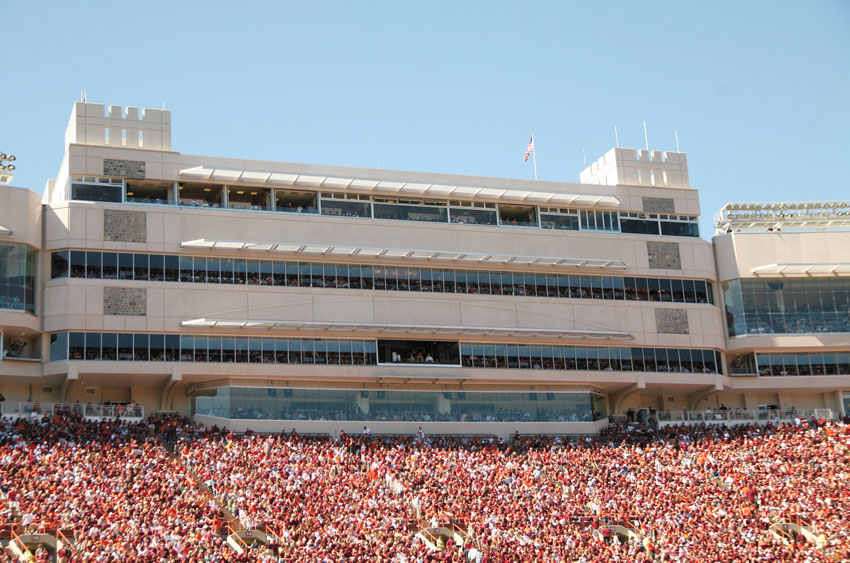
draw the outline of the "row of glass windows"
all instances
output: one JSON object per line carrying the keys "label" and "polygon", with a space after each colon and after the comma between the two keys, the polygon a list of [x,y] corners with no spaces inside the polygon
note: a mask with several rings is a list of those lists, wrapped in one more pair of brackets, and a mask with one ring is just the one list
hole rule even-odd
{"label": "row of glass windows", "polygon": [[713,284],[701,280],[530,273],[367,265],[327,264],[312,262],[266,261],[235,259],[65,250],[51,253],[51,278],[79,278],[233,284],[354,289],[535,296],[586,299],[628,300],[714,304]]}
{"label": "row of glass windows", "polygon": [[484,368],[501,368],[612,371],[634,371],[692,373],[722,373],[717,369],[721,365],[719,352],[711,350],[622,347],[546,346],[526,345],[477,344],[461,343],[461,358],[463,367]]}
{"label": "row of glass windows", "polygon": [[696,216],[625,213],[606,211],[548,208],[526,205],[488,203],[476,208],[465,202],[408,198],[372,197],[365,195],[325,192],[321,193],[283,189],[236,187],[213,184],[126,180],[90,177],[74,177],[70,185],[70,199],[75,200],[217,208],[380,219],[570,230],[699,237],[698,225]]}
{"label": "row of glass windows", "polygon": [[595,393],[583,392],[562,393],[552,392],[438,392],[416,391],[250,388],[227,387],[203,392],[191,397],[191,413],[195,414],[240,419],[304,420],[335,421],[482,422],[589,422],[606,417],[605,398]]}
{"label": "row of glass windows", "polygon": [[[50,361],[77,360],[198,362],[353,365],[377,365],[379,347],[384,348],[384,341],[262,338],[244,338],[155,334],[61,332],[50,335]],[[460,347],[460,363],[463,367],[611,371],[633,371],[719,373],[719,353],[713,350],[622,347],[551,346],[462,343]],[[402,359],[401,363],[418,363]],[[384,358],[389,364],[392,359]]]}
{"label": "row of glass windows", "polygon": [[835,375],[850,375],[850,353],[842,352],[840,353],[808,353],[786,354],[756,354],[757,366],[759,375],[768,376],[784,376]]}
{"label": "row of glass windows", "polygon": [[801,279],[795,280],[775,279],[731,280],[723,283],[727,321],[727,329],[730,337],[751,334],[794,333],[835,333],[850,332],[850,279]]}
{"label": "row of glass windows", "polygon": [[0,309],[18,310],[36,314],[37,301],[36,294],[38,251],[25,245],[8,243],[0,243]]}

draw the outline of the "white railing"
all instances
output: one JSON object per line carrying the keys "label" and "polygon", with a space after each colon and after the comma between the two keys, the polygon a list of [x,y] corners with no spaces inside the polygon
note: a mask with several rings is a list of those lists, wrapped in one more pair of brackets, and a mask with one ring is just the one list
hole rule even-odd
{"label": "white railing", "polygon": [[33,418],[40,416],[52,415],[57,412],[69,412],[87,417],[100,418],[121,418],[144,419],[144,407],[137,405],[117,405],[95,404],[64,403],[21,402],[6,401],[2,403],[2,416],[27,417]]}
{"label": "white railing", "polygon": [[833,413],[832,409],[816,409],[815,411],[797,410],[765,409],[751,410],[729,409],[722,410],[710,409],[695,411],[682,410],[658,411],[655,418],[660,422],[687,423],[703,423],[736,422],[740,423],[773,421],[782,422],[794,422],[797,417],[809,419],[813,417],[833,419]]}

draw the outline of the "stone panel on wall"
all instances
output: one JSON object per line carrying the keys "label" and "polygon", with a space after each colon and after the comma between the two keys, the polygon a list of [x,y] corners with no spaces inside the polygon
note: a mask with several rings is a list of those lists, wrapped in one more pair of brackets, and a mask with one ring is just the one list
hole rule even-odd
{"label": "stone panel on wall", "polygon": [[659,334],[689,334],[689,328],[687,311],[684,309],[668,309],[655,309],[656,325],[656,329]]}
{"label": "stone panel on wall", "polygon": [[654,213],[675,213],[674,199],[670,198],[650,197],[642,197],[643,211]]}
{"label": "stone panel on wall", "polygon": [[112,210],[108,209],[104,211],[104,241],[142,243],[146,243],[146,212],[136,211]]}
{"label": "stone panel on wall", "polygon": [[146,316],[146,289],[130,288],[103,287],[103,307],[104,315],[137,316]]}
{"label": "stone panel on wall", "polygon": [[145,172],[145,161],[137,161],[113,159],[105,159],[103,165],[103,173],[107,176],[117,176],[125,178],[143,179],[146,177]]}
{"label": "stone panel on wall", "polygon": [[664,269],[681,270],[681,257],[678,243],[668,242],[647,242],[647,250],[649,267],[655,269]]}

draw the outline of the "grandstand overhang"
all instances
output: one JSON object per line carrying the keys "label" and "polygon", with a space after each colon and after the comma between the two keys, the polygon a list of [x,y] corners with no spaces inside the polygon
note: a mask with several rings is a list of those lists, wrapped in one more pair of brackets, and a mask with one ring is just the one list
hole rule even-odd
{"label": "grandstand overhang", "polygon": [[555,206],[569,206],[619,208],[621,201],[614,196],[587,194],[569,194],[553,192],[420,183],[297,174],[197,166],[180,170],[178,174],[182,178],[215,181],[236,185],[240,184],[261,185],[272,187],[300,188],[379,195],[414,196],[512,203],[544,204]]}
{"label": "grandstand overhang", "polygon": [[0,224],[0,236],[10,236],[12,235],[14,231],[13,229]]}
{"label": "grandstand overhang", "polygon": [[363,333],[385,335],[429,336],[447,336],[544,339],[551,340],[626,341],[634,341],[634,335],[626,332],[594,330],[527,328],[446,326],[436,325],[413,325],[391,324],[280,320],[255,320],[199,318],[180,322],[184,328],[234,329],[265,329],[312,333]]}
{"label": "grandstand overhang", "polygon": [[846,277],[850,276],[850,263],[775,263],[754,268],[752,271],[753,275],[760,277],[811,277],[818,276],[827,277],[831,276],[838,277]]}
{"label": "grandstand overhang", "polygon": [[181,248],[195,249],[266,252],[279,254],[305,256],[324,256],[340,258],[365,258],[371,260],[387,260],[413,262],[463,263],[474,264],[533,266],[572,269],[626,270],[629,265],[622,260],[602,258],[580,258],[510,255],[434,250],[402,249],[360,247],[345,245],[328,245],[318,244],[197,239],[181,242]]}
{"label": "grandstand overhang", "polygon": [[810,202],[771,202],[727,203],[715,216],[715,224],[716,234],[741,231],[763,231],[769,229],[802,229],[821,230],[850,228],[850,201],[812,201]]}

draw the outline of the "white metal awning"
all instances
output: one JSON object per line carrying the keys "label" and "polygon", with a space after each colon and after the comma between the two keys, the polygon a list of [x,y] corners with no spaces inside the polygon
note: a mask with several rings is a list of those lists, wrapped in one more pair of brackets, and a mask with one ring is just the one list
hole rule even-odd
{"label": "white metal awning", "polygon": [[753,269],[752,273],[757,276],[778,276],[782,277],[791,276],[838,276],[836,277],[850,276],[850,263],[776,263],[762,266]]}
{"label": "white metal awning", "polygon": [[10,228],[0,224],[0,236],[8,236],[12,235],[14,231]]}
{"label": "white metal awning", "polygon": [[362,179],[231,169],[198,166],[178,171],[179,176],[185,178],[218,181],[230,184],[262,184],[271,187],[301,187],[315,190],[322,189],[330,191],[364,193],[379,195],[414,196],[426,196],[444,199],[454,199],[492,201],[510,203],[545,204],[552,206],[573,206],[618,208],[621,203],[617,197],[591,194],[572,194],[516,189],[488,188],[480,187]]}
{"label": "white metal awning", "polygon": [[562,268],[605,269],[622,270],[629,267],[623,260],[596,258],[539,257],[435,250],[385,249],[344,245],[333,245],[212,240],[203,239],[182,242],[180,247],[185,248],[271,252],[282,254],[305,256],[360,257],[371,259],[429,262],[447,262],[476,264],[501,265],[543,266]]}
{"label": "white metal awning", "polygon": [[357,332],[396,335],[484,336],[511,338],[567,339],[610,341],[630,341],[635,339],[631,333],[614,331],[565,329],[512,328],[502,327],[473,327],[430,325],[414,325],[392,324],[280,320],[210,319],[208,317],[182,321],[181,326],[188,328],[251,329],[274,329],[298,332],[323,333],[331,332],[348,333]]}
{"label": "white metal awning", "polygon": [[771,229],[809,229],[822,230],[838,228],[850,228],[850,201],[803,201],[799,202],[747,202],[727,203],[715,216],[716,234],[741,231],[755,231]]}

